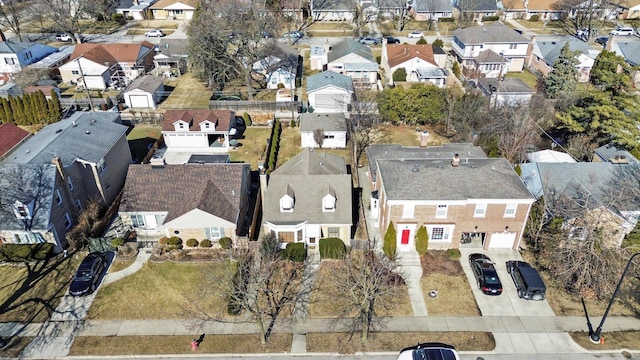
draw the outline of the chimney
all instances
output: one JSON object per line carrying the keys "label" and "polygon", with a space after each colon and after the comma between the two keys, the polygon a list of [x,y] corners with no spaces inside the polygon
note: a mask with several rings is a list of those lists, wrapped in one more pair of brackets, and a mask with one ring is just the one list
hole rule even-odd
{"label": "chimney", "polygon": [[1,29],[0,32],[0,42],[2,42],[6,41],[6,38],[4,33]]}
{"label": "chimney", "polygon": [[452,159],[451,164],[454,167],[458,167],[460,161],[459,154],[456,153]]}
{"label": "chimney", "polygon": [[164,157],[160,156],[152,156],[152,157],[149,162],[152,168],[155,169],[160,169],[165,168],[166,164]]}
{"label": "chimney", "polygon": [[420,139],[420,147],[427,147],[428,145],[429,132],[425,130],[421,132]]}
{"label": "chimney", "polygon": [[530,66],[531,66],[532,63],[534,59],[533,59],[535,55],[534,56],[533,51],[536,41],[536,37],[532,35],[530,43],[528,45],[526,57],[527,65]]}
{"label": "chimney", "polygon": [[55,156],[52,158],[52,162],[56,167],[62,179],[64,180],[66,179],[60,157]]}
{"label": "chimney", "polygon": [[329,43],[329,39],[327,38],[324,45],[324,55],[326,55],[330,52],[331,48]]}
{"label": "chimney", "polygon": [[135,5],[139,5],[139,0],[133,0],[133,4]]}

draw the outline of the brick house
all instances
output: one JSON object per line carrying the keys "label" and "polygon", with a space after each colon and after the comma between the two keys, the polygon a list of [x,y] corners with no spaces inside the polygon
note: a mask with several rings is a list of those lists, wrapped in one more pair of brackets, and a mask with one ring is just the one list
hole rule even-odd
{"label": "brick house", "polygon": [[397,251],[415,250],[415,234],[421,226],[426,227],[429,235],[429,248],[442,249],[464,247],[488,249],[493,248],[519,249],[527,218],[534,199],[506,159],[490,159],[478,148],[470,144],[447,144],[443,146],[423,148],[392,145],[379,145],[367,151],[370,167],[370,176],[373,181],[370,217],[374,218],[383,236],[391,222],[397,231]]}

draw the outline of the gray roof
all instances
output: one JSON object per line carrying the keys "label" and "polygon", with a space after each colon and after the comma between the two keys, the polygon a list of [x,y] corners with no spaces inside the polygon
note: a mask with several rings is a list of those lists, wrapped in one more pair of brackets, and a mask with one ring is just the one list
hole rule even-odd
{"label": "gray roof", "polygon": [[15,150],[4,162],[42,164],[50,163],[54,156],[59,157],[65,166],[71,164],[77,159],[97,163],[127,131],[127,127],[118,123],[121,114],[112,112],[76,112],[71,116],[56,123],[46,126]]}
{"label": "gray roof", "polygon": [[326,71],[307,77],[307,92],[316,90],[332,85],[346,90],[352,92],[354,91],[353,82],[351,77],[347,76],[331,71]]}
{"label": "gray roof", "polygon": [[188,56],[187,46],[188,48],[188,42],[183,40],[171,39],[161,38],[160,42],[154,49],[156,54],[161,54],[170,57],[184,57]]}
{"label": "gray roof", "polygon": [[414,9],[418,12],[452,12],[453,8],[452,0],[415,0]]}
{"label": "gray roof", "polygon": [[156,2],[156,0],[140,0],[138,4],[134,4],[133,0],[120,0],[119,5],[118,3],[117,9],[134,10],[143,10],[147,8]]}
{"label": "gray roof", "polygon": [[[308,222],[312,224],[333,224],[337,225],[346,224],[352,225],[352,186],[351,175],[347,171],[344,158],[336,156],[304,149],[304,150],[271,173],[268,184],[263,205],[263,221],[276,224]],[[288,193],[294,195],[294,212],[280,212],[280,198]],[[330,193],[335,194],[336,202],[336,210],[332,212],[322,212],[322,198]]]}
{"label": "gray roof", "polygon": [[[614,37],[612,47],[612,51],[619,55],[624,57],[627,63],[633,66],[640,65],[640,40],[630,37],[624,37],[625,39],[619,39],[623,37]],[[634,39],[627,39],[628,38],[632,38]]]}
{"label": "gray roof", "polygon": [[416,72],[419,78],[447,78],[448,75],[446,70],[443,69],[438,67],[433,67],[431,68],[418,68],[417,67]]}
{"label": "gray roof", "polygon": [[498,22],[492,24],[479,26],[469,27],[471,28],[457,29],[452,34],[466,45],[490,43],[528,43],[531,41],[512,29]]}
{"label": "gray roof", "polygon": [[379,69],[377,62],[361,62],[357,63],[345,63],[344,66],[344,70],[347,71],[378,71]]}
{"label": "gray roof", "polygon": [[601,160],[607,162],[618,162],[622,161],[633,162],[638,162],[638,159],[636,158],[630,153],[624,149],[616,147],[614,144],[608,144],[595,149],[595,156]]}
{"label": "gray roof", "polygon": [[328,113],[324,114],[316,113],[302,113],[300,116],[300,131],[313,131],[317,130],[336,131],[346,131],[346,120],[344,115],[340,113]]}
{"label": "gray roof", "polygon": [[563,36],[544,36],[536,37],[533,50],[535,55],[543,59],[548,66],[553,66],[556,61],[559,57],[562,49],[567,42],[570,50],[579,54],[591,55],[594,57],[599,52],[592,48],[586,43],[571,36],[565,35]]}
{"label": "gray roof", "polygon": [[367,45],[361,44],[359,41],[351,39],[345,39],[332,46],[327,56],[328,62],[330,63],[336,60],[353,53],[354,54],[361,57],[365,60],[367,60],[376,64],[376,70],[377,68],[377,63],[372,53],[371,48]]}
{"label": "gray roof", "polygon": [[51,54],[46,57],[35,63],[29,66],[35,67],[44,68],[50,68],[59,63],[69,58],[75,49],[75,45],[66,45],[60,47],[57,52]]}
{"label": "gray roof", "polygon": [[506,78],[498,82],[498,79],[494,78],[479,78],[478,81],[478,86],[485,95],[489,95],[495,91],[491,91],[491,89],[496,89],[499,83],[500,89],[499,93],[505,95],[507,94],[512,95],[535,94],[535,90],[529,87],[525,82],[518,78]]}
{"label": "gray roof", "polygon": [[[465,2],[464,6],[466,11],[471,12],[488,12],[497,10],[497,2],[494,0],[464,0]],[[460,0],[454,0],[455,5],[459,8],[460,4],[459,5]]]}
{"label": "gray roof", "polygon": [[327,11],[331,12],[336,11],[342,11],[353,12],[355,8],[355,0],[312,0],[312,7],[313,11]]}
{"label": "gray roof", "polygon": [[382,180],[381,188],[384,187],[386,196],[390,200],[443,200],[496,199],[532,199],[531,195],[513,168],[506,159],[468,159],[462,158],[458,167],[452,167],[450,159],[410,160],[383,159],[376,161]]}
{"label": "gray roof", "polygon": [[141,77],[136,78],[128,87],[125,92],[137,89],[147,92],[152,93],[156,92],[159,89],[164,91],[163,79],[150,75],[146,75]]}
{"label": "gray roof", "polygon": [[496,63],[500,64],[499,63],[503,62],[503,58],[500,55],[489,49],[479,52],[479,54],[473,59],[479,64]]}
{"label": "gray roof", "polygon": [[470,143],[447,143],[440,146],[416,147],[418,146],[404,146],[397,144],[373,144],[366,148],[366,152],[369,164],[369,169],[375,182],[377,169],[375,164],[377,160],[384,159],[451,159],[456,153],[462,158],[484,159],[488,157],[481,148]]}
{"label": "gray roof", "polygon": [[51,205],[53,201],[53,190],[55,186],[57,169],[50,161],[48,164],[10,164],[4,163],[0,164],[0,230],[25,230],[25,223],[14,214],[13,205],[16,201],[20,201],[29,208],[33,220],[31,226],[31,230],[46,230],[49,225]]}

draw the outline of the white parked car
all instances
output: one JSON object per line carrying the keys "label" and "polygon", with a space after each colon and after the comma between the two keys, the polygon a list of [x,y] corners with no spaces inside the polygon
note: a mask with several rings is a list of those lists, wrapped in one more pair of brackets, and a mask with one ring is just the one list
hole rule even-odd
{"label": "white parked car", "polygon": [[630,36],[635,34],[634,29],[629,27],[619,27],[609,33],[611,34],[609,35],[620,36]]}
{"label": "white parked car", "polygon": [[408,34],[408,38],[420,38],[424,36],[422,31],[414,31]]}
{"label": "white parked car", "polygon": [[72,37],[70,35],[63,33],[59,33],[56,35],[56,39],[57,41],[66,42],[70,42],[72,41]]}
{"label": "white parked car", "polygon": [[159,29],[154,29],[145,33],[145,37],[163,37],[165,34]]}

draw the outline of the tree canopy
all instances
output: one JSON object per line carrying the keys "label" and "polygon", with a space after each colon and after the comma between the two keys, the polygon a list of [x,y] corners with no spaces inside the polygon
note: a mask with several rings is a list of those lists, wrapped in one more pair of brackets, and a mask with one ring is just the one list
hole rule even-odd
{"label": "tree canopy", "polygon": [[437,124],[445,118],[445,103],[442,90],[433,85],[417,84],[413,84],[410,88],[406,89],[400,86],[390,89],[386,89],[380,93],[378,100],[380,116],[384,121],[389,121],[394,124],[420,125],[425,124]]}
{"label": "tree canopy", "polygon": [[577,82],[578,71],[576,67],[578,61],[576,58],[576,52],[570,51],[568,41],[563,47],[557,60],[554,62],[553,69],[549,75],[544,80],[544,87],[547,97],[552,98],[557,98],[559,95],[574,92]]}

